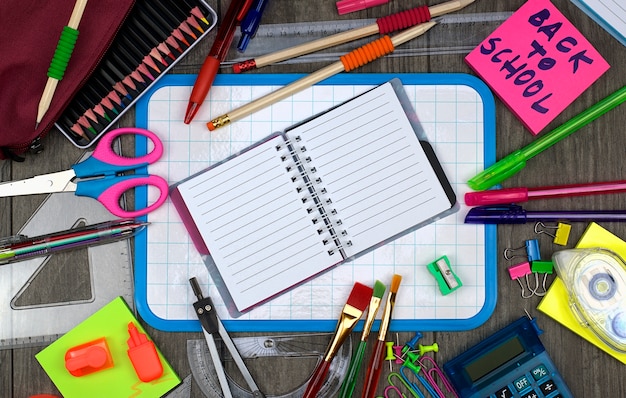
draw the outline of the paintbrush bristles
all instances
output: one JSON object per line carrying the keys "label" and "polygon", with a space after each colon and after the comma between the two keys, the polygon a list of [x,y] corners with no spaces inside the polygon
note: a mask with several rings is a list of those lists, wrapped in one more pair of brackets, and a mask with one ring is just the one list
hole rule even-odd
{"label": "paintbrush bristles", "polygon": [[368,337],[370,332],[384,294],[387,287],[380,280],[376,280],[374,287],[372,296],[370,300],[369,305],[368,311],[363,328],[361,336],[361,341],[366,341]]}
{"label": "paintbrush bristles", "polygon": [[392,312],[395,305],[396,296],[401,282],[402,277],[398,274],[394,274],[392,278],[390,290],[387,297],[386,303],[381,320],[381,323],[379,331],[378,340],[385,341],[387,331],[388,331],[391,320]]}
{"label": "paintbrush bristles", "polygon": [[331,361],[334,357],[340,347],[356,325],[367,307],[372,296],[373,289],[358,282],[356,282],[345,305],[344,306],[339,320],[337,326],[334,337],[327,349],[324,357],[324,361]]}
{"label": "paintbrush bristles", "polygon": [[374,285],[372,297],[382,298],[385,292],[386,288],[385,284],[382,282],[378,280],[376,280]]}
{"label": "paintbrush bristles", "polygon": [[390,293],[397,293],[398,290],[402,279],[401,275],[395,274],[392,279],[390,289]]}
{"label": "paintbrush bristles", "polygon": [[373,292],[373,289],[363,284],[356,282],[351,292],[346,304],[356,308],[361,311],[365,311],[368,305]]}

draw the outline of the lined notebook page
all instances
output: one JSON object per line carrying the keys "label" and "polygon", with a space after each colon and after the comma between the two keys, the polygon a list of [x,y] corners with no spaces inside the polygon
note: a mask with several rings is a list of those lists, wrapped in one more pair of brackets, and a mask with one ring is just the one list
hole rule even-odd
{"label": "lined notebook page", "polygon": [[311,221],[312,217],[307,211],[291,179],[296,173],[287,171],[276,146],[285,147],[283,136],[277,136],[180,184],[178,189],[238,309],[242,311],[341,261],[341,256],[337,253],[331,256]]}
{"label": "lined notebook page", "polygon": [[291,141],[299,136],[316,169],[316,175],[322,179],[321,184],[325,189],[353,246],[346,248],[346,255],[352,256],[400,233],[448,209],[452,206],[424,152],[391,84],[386,83],[288,132]]}

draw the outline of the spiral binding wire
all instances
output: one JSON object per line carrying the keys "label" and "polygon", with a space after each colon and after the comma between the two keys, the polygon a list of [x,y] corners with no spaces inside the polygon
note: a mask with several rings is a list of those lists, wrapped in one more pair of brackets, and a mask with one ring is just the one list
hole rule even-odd
{"label": "spiral binding wire", "polygon": [[[316,210],[319,215],[312,217],[311,221],[316,226],[318,235],[323,235],[327,233],[327,237],[322,238],[322,243],[325,245],[333,244],[335,246],[327,250],[330,256],[334,255],[337,250],[345,257],[344,247],[348,247],[352,245],[351,240],[344,240],[348,235],[347,231],[341,227],[342,222],[334,208],[327,209],[327,206],[332,206],[332,200],[325,196],[327,192],[320,177],[315,176],[317,170],[314,166],[310,166],[312,159],[306,154],[307,150],[305,146],[298,143],[302,140],[300,136],[296,136],[293,141],[286,138],[285,149],[289,152],[280,156],[283,162],[289,161],[294,162],[285,166],[287,172],[296,172],[291,179],[294,183],[301,182],[296,186],[296,190],[301,196],[302,203],[308,203],[307,212],[312,215]],[[279,151],[283,150],[283,145],[277,145],[275,150]]]}

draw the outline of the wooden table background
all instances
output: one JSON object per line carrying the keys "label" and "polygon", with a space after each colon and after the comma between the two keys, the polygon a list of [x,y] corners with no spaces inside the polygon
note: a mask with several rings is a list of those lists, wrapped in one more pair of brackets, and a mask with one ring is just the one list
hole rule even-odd
{"label": "wooden table background", "polygon": [[[447,332],[425,333],[423,343],[437,342],[441,350],[433,357],[441,364],[523,315],[525,309],[538,318],[539,325],[545,330],[542,340],[575,397],[626,397],[626,380],[623,376],[624,365],[535,309],[539,298],[522,299],[519,284],[509,279],[503,260],[498,268],[498,297],[496,309],[488,321],[477,329],[463,332]],[[622,105],[529,162],[524,170],[504,183],[504,187],[553,185],[624,179],[626,138],[626,105]],[[594,22],[568,0],[553,0],[553,4],[586,36],[612,67],[547,127],[546,131],[559,125],[624,85],[626,73],[626,48]],[[24,398],[38,393],[59,393],[34,357],[42,347],[0,350],[0,397]],[[423,4],[425,2],[394,0],[384,6],[338,17],[334,0],[303,1],[297,0],[272,0],[265,11],[263,23],[299,22],[319,20],[369,18]],[[42,154],[28,156],[24,163],[0,162],[0,176],[2,181],[25,178],[33,175],[67,169],[82,153],[58,132],[53,132],[44,140],[45,150]],[[380,72],[395,73],[418,72],[449,72],[472,73],[464,61],[464,54],[386,58],[361,68],[357,72]],[[264,362],[249,361],[250,369],[261,388],[268,396],[289,391],[306,379],[315,365],[294,367],[288,360],[276,360],[269,366]],[[85,275],[81,275],[81,264],[66,264],[62,269],[46,270],[29,294],[35,297],[62,299],[66,291],[88,289]],[[533,137],[500,101],[496,99],[497,125],[497,159],[533,141]],[[9,236],[19,230],[46,197],[39,195],[0,200],[0,236]],[[186,340],[203,338],[201,333],[168,333],[155,330],[148,326],[148,331],[181,378],[190,374],[186,353]],[[624,209],[626,193],[565,199],[533,201],[526,206],[530,209]],[[535,237],[532,224],[500,226],[498,230],[498,254],[506,247],[517,247],[525,240]],[[214,29],[172,72],[177,73],[196,73],[216,34]],[[478,0],[460,12],[466,13],[512,11],[517,9],[525,2],[521,0]],[[325,64],[302,64],[268,66],[258,71],[264,73],[313,72]],[[626,239],[626,223],[602,223],[603,227]],[[587,224],[573,224],[568,247],[576,243]],[[542,257],[547,259],[556,248],[547,236],[542,236]],[[229,1],[208,1],[223,16]],[[134,114],[133,110],[126,114],[120,126],[133,126]],[[402,343],[410,339],[414,333],[401,333],[392,337]],[[203,397],[194,382],[192,397]],[[381,395],[385,383],[381,381],[378,391]],[[39,322],[55,322],[52,318]]]}

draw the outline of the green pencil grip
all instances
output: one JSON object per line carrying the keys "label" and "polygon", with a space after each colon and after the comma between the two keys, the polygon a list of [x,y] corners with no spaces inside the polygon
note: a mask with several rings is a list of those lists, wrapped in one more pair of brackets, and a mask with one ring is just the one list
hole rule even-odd
{"label": "green pencil grip", "polygon": [[359,344],[355,353],[352,358],[348,369],[347,374],[341,386],[338,398],[348,398],[352,397],[356,384],[358,373],[359,373],[364,356],[366,348],[366,341],[361,340]]}
{"label": "green pencil grip", "polygon": [[62,80],[76,43],[77,38],[79,33],[78,30],[65,26],[62,31],[60,38],[53,56],[47,75],[51,78],[58,80]]}

